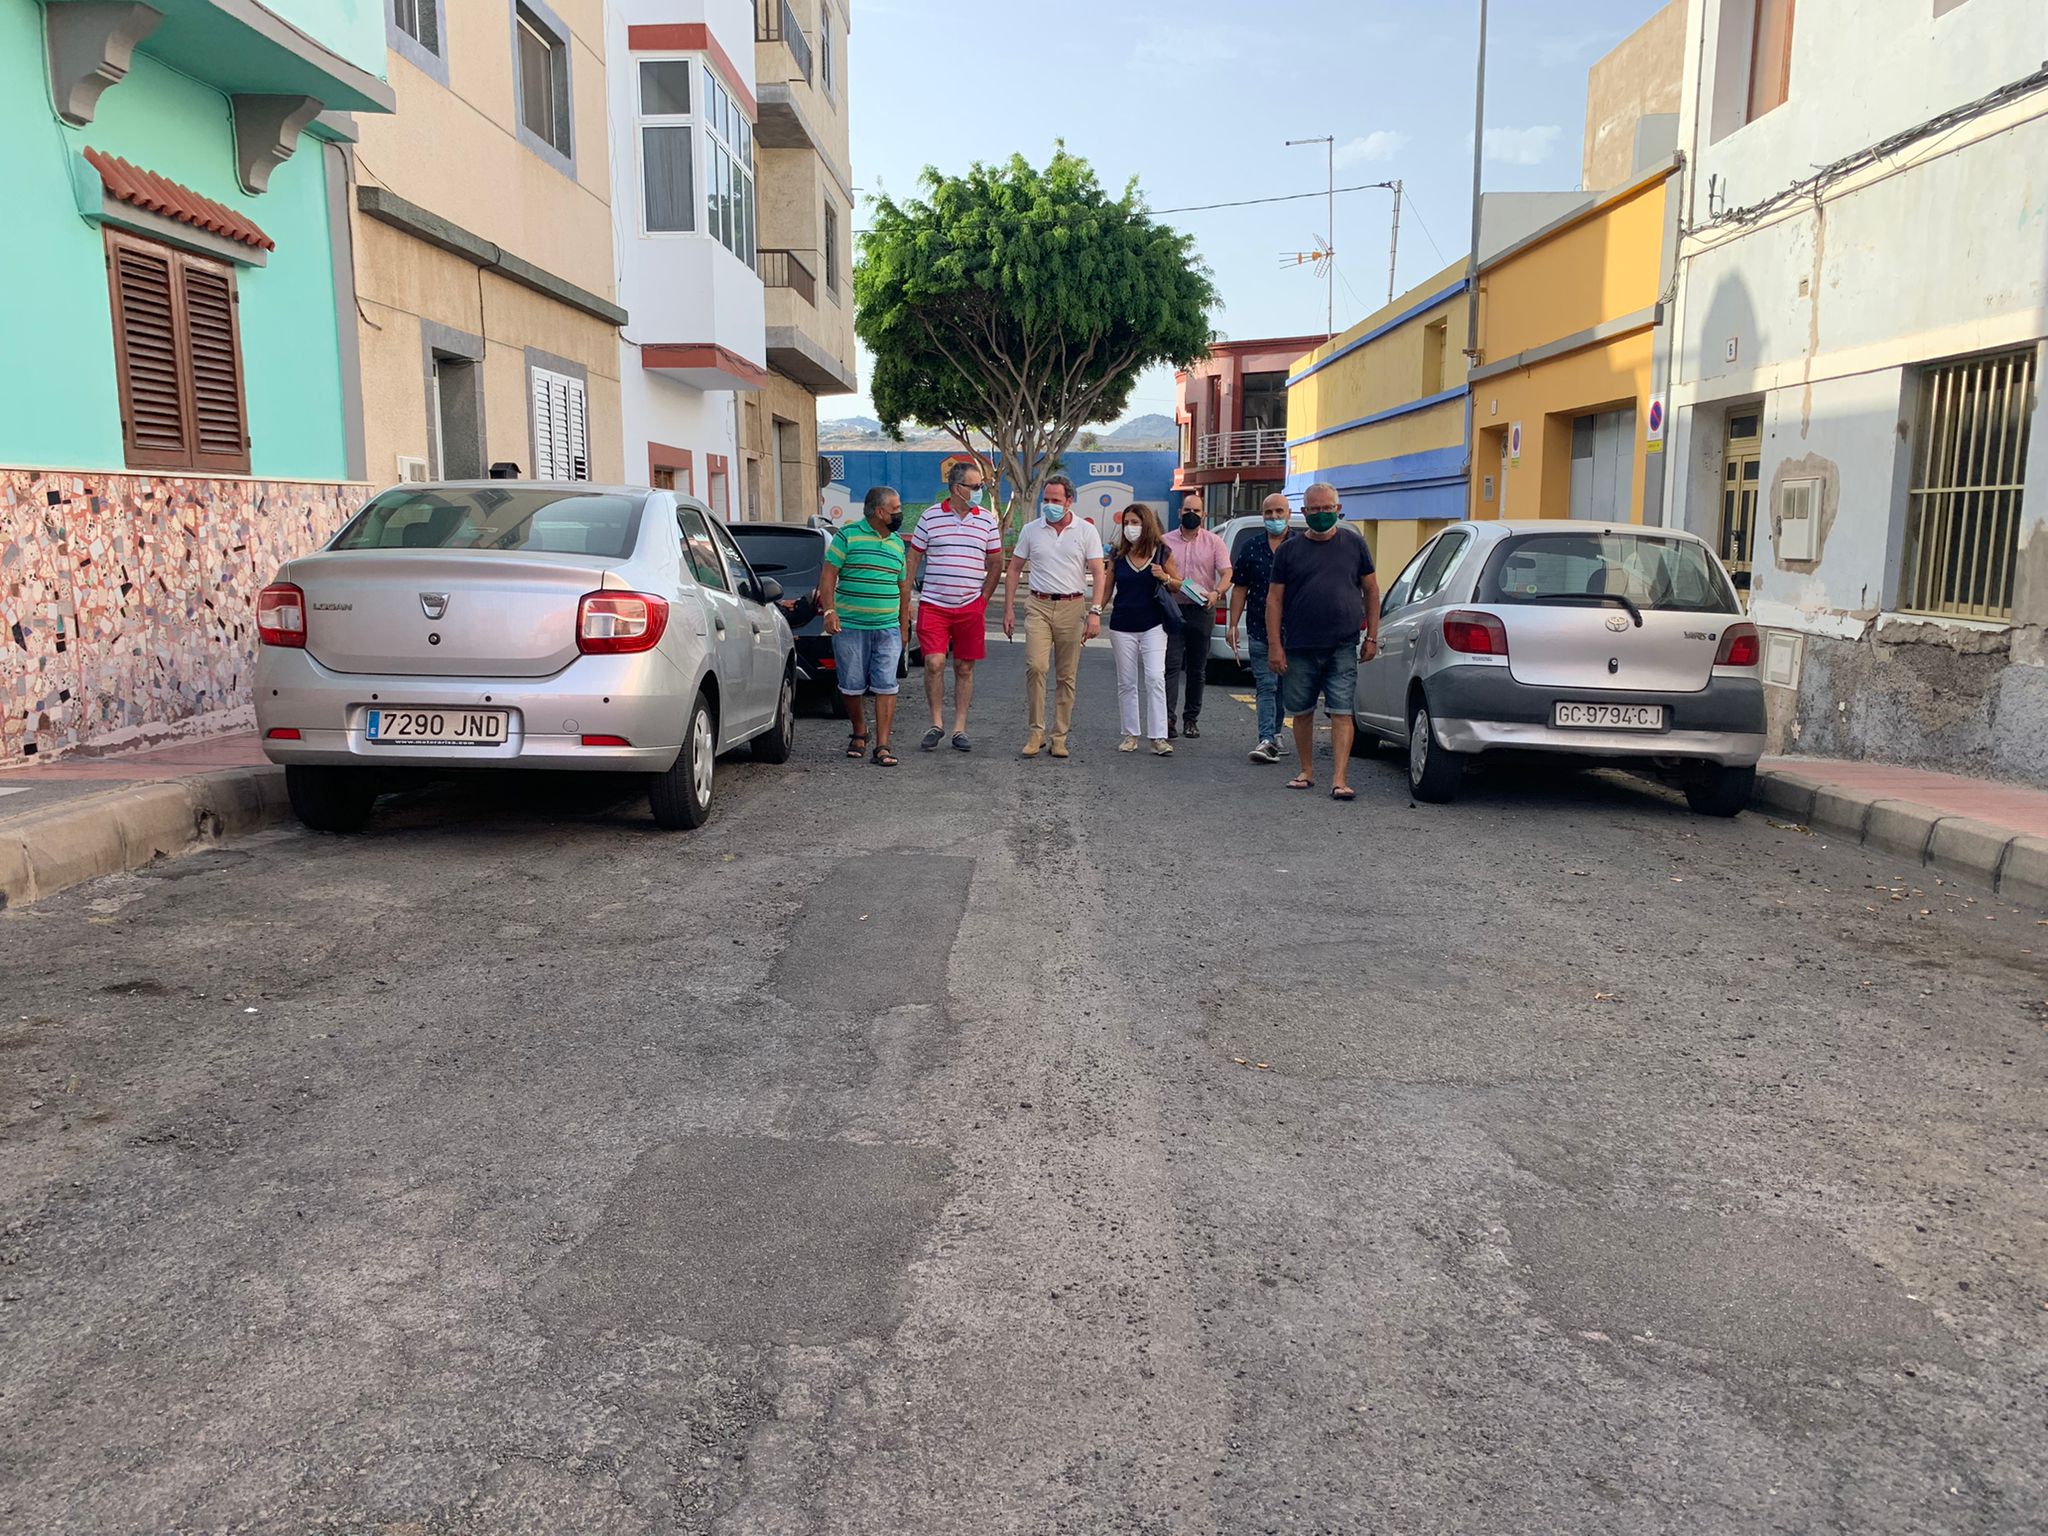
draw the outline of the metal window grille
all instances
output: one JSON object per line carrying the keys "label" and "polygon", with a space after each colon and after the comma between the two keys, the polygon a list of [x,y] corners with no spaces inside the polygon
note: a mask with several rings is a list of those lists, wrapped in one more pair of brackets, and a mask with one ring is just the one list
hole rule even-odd
{"label": "metal window grille", "polygon": [[2030,426],[2036,381],[2036,354],[2031,349],[1925,368],[1922,373],[1900,605],[1907,611],[1994,621],[2010,618]]}

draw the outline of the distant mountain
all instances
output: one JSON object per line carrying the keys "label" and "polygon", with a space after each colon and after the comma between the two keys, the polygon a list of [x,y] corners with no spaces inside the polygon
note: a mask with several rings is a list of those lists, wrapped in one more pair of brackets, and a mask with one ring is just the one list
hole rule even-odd
{"label": "distant mountain", "polygon": [[1177,439],[1176,423],[1172,417],[1154,413],[1130,418],[1100,436],[1100,442],[1106,446],[1131,448],[1150,447],[1172,447]]}

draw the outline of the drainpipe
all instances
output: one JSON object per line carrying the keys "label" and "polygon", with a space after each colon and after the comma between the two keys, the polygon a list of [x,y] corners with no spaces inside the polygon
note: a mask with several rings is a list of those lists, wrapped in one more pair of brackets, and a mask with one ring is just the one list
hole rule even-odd
{"label": "drainpipe", "polygon": [[1469,373],[1481,363],[1479,340],[1479,276],[1482,202],[1481,195],[1482,179],[1488,0],[1479,0],[1479,12],[1471,214],[1471,240],[1468,264],[1468,318],[1466,352],[1468,363],[1468,387],[1466,401],[1465,457],[1468,486],[1473,472],[1474,397],[1469,384]]}

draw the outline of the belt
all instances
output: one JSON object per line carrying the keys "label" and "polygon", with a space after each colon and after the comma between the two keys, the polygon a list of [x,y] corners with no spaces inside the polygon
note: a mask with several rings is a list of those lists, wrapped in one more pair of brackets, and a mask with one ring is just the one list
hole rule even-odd
{"label": "belt", "polygon": [[1081,600],[1087,595],[1083,593],[1049,593],[1034,591],[1029,595],[1043,600],[1057,602],[1062,601]]}

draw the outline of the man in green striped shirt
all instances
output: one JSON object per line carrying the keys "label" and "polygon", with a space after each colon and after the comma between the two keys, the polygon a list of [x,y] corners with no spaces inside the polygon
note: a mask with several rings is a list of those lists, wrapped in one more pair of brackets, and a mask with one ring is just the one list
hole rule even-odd
{"label": "man in green striped shirt", "polygon": [[827,550],[821,580],[821,608],[826,632],[833,637],[837,685],[853,728],[846,754],[853,759],[867,754],[869,740],[862,698],[871,692],[876,698],[872,761],[877,766],[894,767],[898,761],[889,749],[898,686],[897,675],[904,635],[912,620],[906,546],[897,531],[902,521],[900,496],[891,487],[879,486],[867,491],[864,518],[837,532]]}

